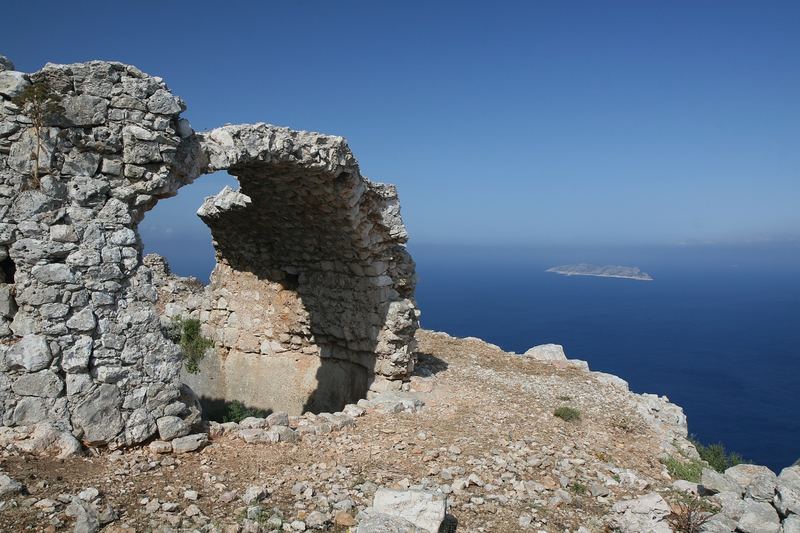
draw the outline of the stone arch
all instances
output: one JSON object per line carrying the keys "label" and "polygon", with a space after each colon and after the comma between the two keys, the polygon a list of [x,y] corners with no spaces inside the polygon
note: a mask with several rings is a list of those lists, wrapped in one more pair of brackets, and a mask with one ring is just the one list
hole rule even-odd
{"label": "stone arch", "polygon": [[299,413],[303,411],[333,411],[364,396],[375,379],[403,379],[413,367],[413,336],[418,319],[413,300],[414,266],[403,245],[407,236],[400,220],[395,188],[363,179],[353,155],[342,138],[259,124],[226,127],[196,136],[204,159],[198,173],[225,170],[237,177],[241,187],[238,191],[228,188],[206,200],[197,213],[210,228],[218,262],[198,306],[187,306],[187,311],[198,316],[217,347],[202,364],[200,375],[183,377],[212,409],[225,401],[236,400],[260,409]]}
{"label": "stone arch", "polygon": [[[182,309],[196,315],[217,344],[219,359],[238,353],[260,368],[287,353],[285,370],[266,373],[258,389],[276,394],[290,370],[309,369],[309,384],[290,406],[293,411],[334,407],[380,379],[403,380],[413,367],[413,335],[418,323],[414,300],[414,265],[405,248],[405,235],[395,189],[363,178],[344,139],[261,124],[224,127],[197,135],[182,117],[185,102],[171,94],[162,80],[120,63],[96,61],[69,65],[47,65],[37,73],[0,73],[0,252],[14,263],[14,314],[0,331],[0,414],[3,425],[16,426],[48,422],[91,445],[134,445],[158,435],[166,440],[190,432],[199,415],[193,399],[182,385],[180,349],[166,338],[159,311]],[[225,190],[202,205],[201,215],[211,228],[219,264],[209,287],[183,287],[157,258],[144,258],[137,226],[147,211],[200,175],[224,169],[241,179],[241,191]],[[42,174],[33,190],[31,150],[38,140],[27,116],[11,99],[31,83],[46,83],[62,97],[63,113],[53,116],[38,138],[44,144],[37,164]],[[252,321],[231,307],[249,302],[269,302]],[[222,399],[228,399],[237,386],[221,388]]]}

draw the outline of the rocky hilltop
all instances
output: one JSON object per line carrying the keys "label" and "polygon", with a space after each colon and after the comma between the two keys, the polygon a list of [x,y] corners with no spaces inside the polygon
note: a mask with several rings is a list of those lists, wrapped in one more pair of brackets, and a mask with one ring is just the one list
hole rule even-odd
{"label": "rocky hilltop", "polygon": [[[779,475],[751,464],[721,473],[705,468],[700,484],[673,479],[667,461],[698,465],[682,410],[661,396],[633,394],[621,378],[591,371],[587,362],[568,359],[559,345],[538,346],[519,356],[479,340],[420,330],[414,295],[416,277],[394,187],[366,180],[344,138],[259,124],[228,126],[196,133],[181,115],[186,106],[161,80],[126,64],[99,61],[69,65],[47,65],[36,73],[22,73],[0,55],[0,448],[0,529],[60,531],[356,531],[360,533],[462,531],[683,531],[680,519],[704,517],[703,531],[797,532],[800,510],[800,469],[792,466]],[[239,179],[240,189],[225,189],[199,206],[198,215],[211,228],[217,262],[209,285],[172,275],[163,257],[143,255],[137,226],[149,209],[204,173],[225,170]],[[184,337],[191,332],[201,348],[199,358]],[[232,420],[211,421],[215,405]]]}

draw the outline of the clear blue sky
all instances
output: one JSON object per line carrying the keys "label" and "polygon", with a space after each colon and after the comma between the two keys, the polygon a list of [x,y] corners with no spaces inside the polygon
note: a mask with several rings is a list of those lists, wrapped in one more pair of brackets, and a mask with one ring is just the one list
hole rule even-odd
{"label": "clear blue sky", "polygon": [[[100,58],[128,62],[165,79],[173,91],[188,102],[187,116],[198,131],[227,123],[260,121],[347,136],[366,176],[399,185],[405,219],[415,243],[664,243],[799,238],[800,222],[800,2],[747,1],[467,2],[286,1],[282,2],[168,2],[162,1],[42,2],[4,1],[0,50],[28,72],[48,62],[74,62]],[[144,222],[180,234],[207,231],[190,213],[226,180],[214,176],[205,178],[150,214]]]}

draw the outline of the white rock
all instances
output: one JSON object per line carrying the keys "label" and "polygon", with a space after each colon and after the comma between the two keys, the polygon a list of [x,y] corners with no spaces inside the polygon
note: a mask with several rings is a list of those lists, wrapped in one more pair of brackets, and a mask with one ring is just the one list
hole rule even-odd
{"label": "white rock", "polygon": [[433,532],[438,532],[439,528],[445,517],[446,509],[446,498],[444,494],[420,490],[397,490],[381,487],[376,491],[373,501],[373,507],[375,512],[403,518],[420,528]]}
{"label": "white rock", "polygon": [[640,533],[644,532],[659,533],[673,533],[665,518],[670,514],[671,510],[667,502],[657,493],[653,492],[635,499],[616,502],[611,510],[617,515],[613,517],[614,524],[621,533]]}
{"label": "white rock", "polygon": [[527,350],[523,355],[540,361],[568,361],[562,345],[550,343],[552,344],[544,344],[535,346]]}

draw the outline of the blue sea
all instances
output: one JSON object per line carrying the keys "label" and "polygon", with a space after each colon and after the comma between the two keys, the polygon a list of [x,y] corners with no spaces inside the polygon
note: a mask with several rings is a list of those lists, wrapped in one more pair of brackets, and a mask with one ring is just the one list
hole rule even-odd
{"label": "blue sea", "polygon": [[[800,243],[737,246],[587,247],[501,247],[410,245],[419,276],[417,298],[423,327],[460,336],[478,336],[509,351],[522,352],[533,345],[552,342],[564,345],[568,357],[588,360],[591,369],[612,373],[629,381],[632,391],[662,394],[685,409],[691,433],[704,443],[720,442],[749,460],[779,470],[800,458]],[[175,273],[207,279],[213,263],[210,243],[175,242],[145,235],[146,249],[167,255]],[[652,282],[607,278],[567,276],[544,272],[551,266],[581,262],[636,266],[655,277]]]}

